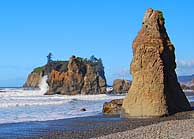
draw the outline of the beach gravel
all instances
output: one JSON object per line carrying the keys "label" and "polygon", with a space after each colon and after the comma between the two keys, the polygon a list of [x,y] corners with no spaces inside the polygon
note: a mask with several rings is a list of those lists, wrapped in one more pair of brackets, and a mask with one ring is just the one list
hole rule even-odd
{"label": "beach gravel", "polygon": [[186,112],[178,113],[174,115],[166,117],[150,118],[131,118],[127,119],[123,118],[119,119],[112,117],[89,117],[74,119],[72,119],[70,123],[66,123],[66,120],[61,120],[60,123],[61,123],[60,127],[68,126],[67,131],[66,129],[56,130],[50,130],[50,131],[40,135],[41,136],[35,136],[31,138],[35,139],[39,138],[46,139],[87,139],[91,138],[96,139],[194,139],[194,111],[189,111],[191,112]]}
{"label": "beach gravel", "polygon": [[194,119],[188,119],[186,120],[175,120],[167,121],[160,123],[147,126],[143,126],[135,129],[126,131],[124,132],[120,132],[116,133],[101,137],[95,138],[98,139],[193,139],[194,137]]}

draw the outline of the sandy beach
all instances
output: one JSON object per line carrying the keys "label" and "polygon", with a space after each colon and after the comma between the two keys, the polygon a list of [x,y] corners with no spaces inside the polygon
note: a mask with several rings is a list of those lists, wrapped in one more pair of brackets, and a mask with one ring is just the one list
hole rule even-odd
{"label": "sandy beach", "polygon": [[[141,139],[139,138],[144,139],[193,139],[194,137],[194,111],[189,111],[191,112],[184,112],[176,114],[173,116],[161,118],[160,120],[163,119],[163,121],[145,126],[143,126],[143,125],[137,128],[128,130],[123,132],[114,133],[107,135],[95,138],[96,139]],[[191,103],[192,107],[194,106],[194,103]]]}
{"label": "sandy beach", "polygon": [[[60,139],[58,138],[65,139],[76,139],[99,138],[111,138],[120,139],[129,137],[132,138],[153,138],[157,137],[164,138],[169,136],[173,134],[173,137],[182,137],[179,135],[184,135],[183,137],[193,137],[192,133],[194,126],[194,111],[186,112],[176,114],[172,116],[159,118],[139,119],[133,119],[135,118],[127,119],[121,118],[117,115],[113,116],[106,116],[106,115],[76,118],[60,120],[49,121],[41,122],[31,122],[11,124],[4,124],[0,125],[0,138],[7,138],[11,139],[18,138],[25,138],[40,139],[38,138],[47,139],[51,138]],[[161,133],[157,133],[160,131],[159,128],[161,129]]]}

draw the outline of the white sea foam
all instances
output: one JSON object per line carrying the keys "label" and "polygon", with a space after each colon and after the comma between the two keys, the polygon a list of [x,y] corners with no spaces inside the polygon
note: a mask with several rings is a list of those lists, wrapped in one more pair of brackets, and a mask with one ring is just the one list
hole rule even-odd
{"label": "white sea foam", "polygon": [[194,102],[194,96],[187,96],[187,98],[189,101],[190,102]]}
{"label": "white sea foam", "polygon": [[39,85],[40,91],[39,90],[40,94],[44,95],[42,94],[45,94],[47,92],[48,88],[47,79],[49,78],[46,76],[44,76],[41,81]]}
{"label": "white sea foam", "polygon": [[[40,90],[24,90],[20,88],[21,89],[1,89],[0,94],[0,124],[3,123],[12,123],[28,121],[40,121],[60,119],[77,117],[90,116],[94,115],[101,114],[102,108],[104,102],[109,101],[113,99],[123,98],[125,96],[115,95],[107,95],[103,94],[97,95],[78,95],[74,96],[58,95],[52,95],[46,96],[43,94],[47,91],[48,87],[47,82],[46,84],[47,77],[44,77],[40,83]],[[83,108],[87,109],[84,113],[79,110]]]}
{"label": "white sea foam", "polygon": [[[125,96],[109,96],[104,94],[98,95],[94,95],[82,96],[84,95],[68,96],[57,95],[51,96],[40,96],[30,95],[31,93],[35,93],[37,92],[29,91],[25,91],[26,96],[22,95],[22,97],[19,93],[23,93],[24,94],[23,92],[18,92],[18,96],[14,93],[14,97],[10,97],[12,96],[10,95],[7,97],[2,97],[4,98],[0,100],[0,123],[11,123],[27,121],[41,121],[50,120],[61,119],[77,117],[90,116],[94,115],[101,114],[102,108],[104,102],[109,101],[113,99],[123,98]],[[84,108],[88,111],[84,112],[79,111],[83,108]],[[10,94],[13,92],[6,92]]]}

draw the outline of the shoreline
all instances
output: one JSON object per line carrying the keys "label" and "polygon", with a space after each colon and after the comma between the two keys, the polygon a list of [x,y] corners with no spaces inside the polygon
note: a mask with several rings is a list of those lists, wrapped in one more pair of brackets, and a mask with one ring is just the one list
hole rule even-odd
{"label": "shoreline", "polygon": [[[60,138],[77,139],[84,138],[82,139],[92,138],[96,138],[108,135],[111,135],[115,133],[121,133],[126,131],[130,131],[138,128],[156,124],[162,123],[166,121],[186,120],[190,119],[194,119],[194,102],[190,102],[191,105],[193,109],[193,111],[177,113],[177,114],[166,117],[144,118],[129,118],[131,119],[122,118],[118,115],[105,115],[101,114],[94,116],[81,117],[64,119],[44,121],[34,121],[14,123],[6,123],[0,124],[0,139],[3,138],[15,139],[16,138],[26,138],[39,139]],[[192,94],[188,93],[187,96],[192,95]]]}
{"label": "shoreline", "polygon": [[47,139],[51,138],[76,139],[80,138],[78,139],[96,138],[112,134],[121,132],[128,131],[141,127],[162,123],[166,121],[185,120],[190,119],[194,119],[194,111],[190,111],[186,112],[182,112],[168,117],[148,118],[146,119],[132,118],[128,119],[124,118],[121,118],[117,115],[111,115],[113,116],[105,115],[83,117],[67,119],[47,121],[41,122],[28,122],[8,124],[1,124],[0,127],[0,138],[10,138],[8,139],[17,138],[25,138],[40,139],[38,138]]}

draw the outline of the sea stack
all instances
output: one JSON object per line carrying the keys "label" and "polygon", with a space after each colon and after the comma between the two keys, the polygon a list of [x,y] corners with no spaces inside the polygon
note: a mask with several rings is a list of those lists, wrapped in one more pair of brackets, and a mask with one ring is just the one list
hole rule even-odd
{"label": "sea stack", "polygon": [[46,95],[60,94],[63,95],[80,95],[105,94],[106,92],[106,85],[107,87],[106,81],[103,63],[102,64],[102,59],[94,57],[91,59],[84,58],[72,56],[68,61],[52,61],[48,62],[45,66],[35,68],[29,75],[27,80],[23,87],[29,89],[27,88],[34,89],[40,89],[39,85],[43,77],[46,76],[48,77],[47,81],[49,89],[48,90],[45,94]]}
{"label": "sea stack", "polygon": [[142,27],[134,41],[132,46],[133,52],[133,58],[130,66],[130,70],[133,78],[133,81],[131,86],[126,97],[123,102],[122,109],[122,115],[126,117],[149,117],[170,115],[179,112],[192,110],[188,101],[177,80],[177,76],[175,70],[176,66],[175,59],[174,47],[169,38],[164,25],[165,24],[163,15],[161,11],[154,10],[150,8],[146,12],[143,20]]}
{"label": "sea stack", "polygon": [[85,59],[78,57],[72,56],[68,62],[65,72],[61,72],[56,70],[57,69],[52,70],[52,71],[47,81],[49,86],[49,91],[45,94],[50,95],[54,94],[71,95],[77,95],[79,94],[84,95],[101,94],[105,94],[106,92],[106,81],[105,77],[104,68],[100,59],[96,59],[95,61]]}
{"label": "sea stack", "polygon": [[131,81],[122,79],[116,79],[115,81],[114,79],[113,86],[113,93],[116,94],[124,94],[128,93],[128,91],[131,85]]}

